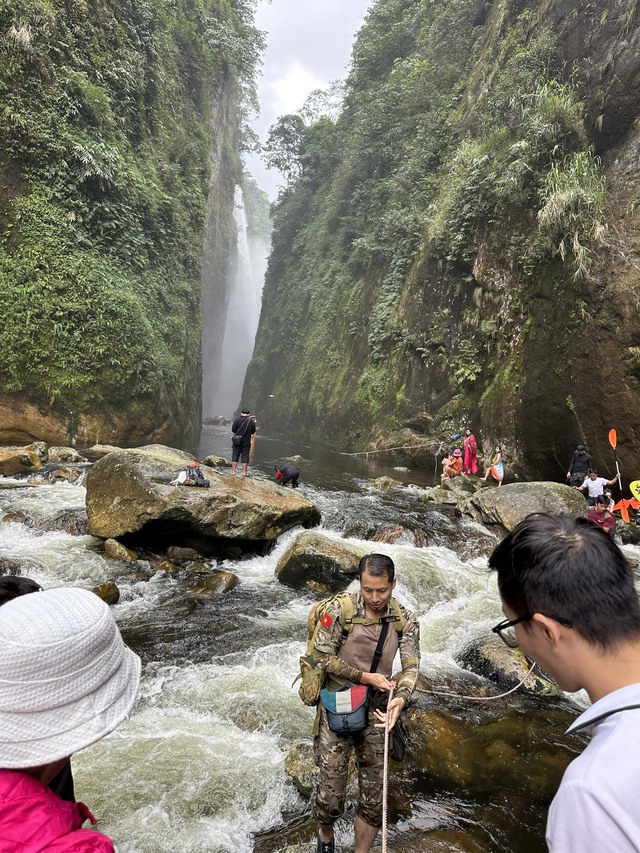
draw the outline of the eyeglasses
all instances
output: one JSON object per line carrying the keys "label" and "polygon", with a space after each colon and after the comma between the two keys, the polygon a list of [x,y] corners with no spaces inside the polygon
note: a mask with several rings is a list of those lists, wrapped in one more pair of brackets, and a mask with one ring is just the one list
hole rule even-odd
{"label": "eyeglasses", "polygon": [[[530,620],[534,614],[528,613],[513,620],[505,619],[492,628],[492,632],[497,634],[509,648],[518,648],[519,644],[514,630],[514,626],[522,622]],[[540,614],[551,619],[568,628],[573,628],[573,624],[571,621],[545,613]]]}

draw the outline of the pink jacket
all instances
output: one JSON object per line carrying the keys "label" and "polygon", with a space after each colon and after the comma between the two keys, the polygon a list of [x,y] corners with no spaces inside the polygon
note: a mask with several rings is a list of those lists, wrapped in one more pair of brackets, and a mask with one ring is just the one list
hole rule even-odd
{"label": "pink jacket", "polygon": [[22,771],[0,770],[0,853],[39,853],[43,851],[50,853],[114,853],[113,843],[107,836],[93,830],[79,828],[86,819],[97,822],[85,804],[63,801],[40,782]]}

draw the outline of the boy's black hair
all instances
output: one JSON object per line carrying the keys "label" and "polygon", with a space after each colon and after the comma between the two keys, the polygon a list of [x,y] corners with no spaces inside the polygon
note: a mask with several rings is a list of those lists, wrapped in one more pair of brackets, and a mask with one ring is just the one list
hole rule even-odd
{"label": "boy's black hair", "polygon": [[584,517],[572,517],[540,513],[530,515],[518,524],[494,550],[489,559],[489,569],[497,571],[500,594],[516,618],[527,613],[544,613],[565,619],[589,642],[607,651],[621,641],[636,640],[640,637],[640,605],[631,569],[612,537]]}
{"label": "boy's black hair", "polygon": [[42,587],[34,581],[27,577],[10,575],[0,576],[0,606],[15,598],[31,593],[41,591]]}
{"label": "boy's black hair", "polygon": [[362,578],[362,574],[366,571],[374,577],[379,577],[386,576],[389,581],[393,581],[395,574],[395,567],[391,558],[386,555],[375,553],[371,553],[361,558],[358,568],[359,577]]}

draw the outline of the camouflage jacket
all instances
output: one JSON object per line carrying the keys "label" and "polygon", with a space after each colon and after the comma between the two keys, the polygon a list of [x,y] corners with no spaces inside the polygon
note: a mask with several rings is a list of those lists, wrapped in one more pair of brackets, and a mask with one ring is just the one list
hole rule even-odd
{"label": "camouflage jacket", "polygon": [[[336,655],[342,642],[341,610],[338,602],[334,602],[326,611],[331,618],[329,629],[325,628],[322,624],[317,634],[313,653],[318,667],[328,673],[345,679],[355,684],[360,682],[362,671],[351,666]],[[407,706],[417,681],[420,662],[420,629],[418,621],[413,613],[399,604],[400,610],[406,622],[399,647],[402,670],[393,696],[404,698]],[[360,592],[352,595],[355,606],[354,617],[365,617],[365,603]],[[393,615],[394,612],[390,605],[384,615]]]}

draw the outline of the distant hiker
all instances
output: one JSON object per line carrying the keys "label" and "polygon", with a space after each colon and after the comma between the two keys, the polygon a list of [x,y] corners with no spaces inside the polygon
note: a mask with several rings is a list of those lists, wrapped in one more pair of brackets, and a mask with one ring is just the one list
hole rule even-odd
{"label": "distant hiker", "polygon": [[572,487],[578,487],[584,480],[592,466],[592,460],[583,444],[578,444],[573,454],[567,474],[567,479]]}
{"label": "distant hiker", "polygon": [[596,498],[595,506],[590,509],[587,515],[588,520],[600,527],[605,532],[610,534],[615,524],[615,518],[608,506],[609,502],[608,498],[603,494]]}
{"label": "distant hiker", "polygon": [[292,488],[298,488],[299,469],[289,463],[285,463],[275,467],[276,475],[276,480],[280,486],[285,486],[290,482]]}
{"label": "distant hiker", "polygon": [[[69,756],[108,735],[129,714],[137,695],[140,677],[140,659],[125,645],[108,606],[97,595],[86,589],[60,587],[17,597],[0,607],[0,816],[0,849],[4,851],[47,851],[83,853],[113,853],[113,843],[105,834],[80,827],[86,821],[97,822],[85,804],[64,801],[47,786],[49,782],[69,760]],[[121,781],[115,778],[109,782],[116,788]]]}
{"label": "distant hiker", "polygon": [[571,725],[567,733],[589,734],[590,740],[584,751],[568,766],[549,811],[545,836],[550,853],[636,853],[640,848],[640,801],[637,782],[640,775],[640,605],[631,568],[612,537],[603,535],[586,518],[533,513],[519,523],[493,551],[488,564],[496,572],[505,619],[492,629],[511,647],[517,647],[554,679],[561,690],[573,693],[585,689],[592,703]]}
{"label": "distant hiker", "polygon": [[441,483],[448,479],[452,479],[462,474],[463,465],[462,452],[459,448],[455,448],[450,457],[446,457],[443,461],[443,471],[441,477]]}
{"label": "distant hiker", "polygon": [[498,486],[501,486],[504,478],[504,465],[502,459],[502,451],[500,446],[496,446],[494,453],[492,457],[490,466],[486,468],[484,477],[482,479],[487,482],[489,475],[498,481]]}
{"label": "distant hiker", "polygon": [[605,486],[614,484],[619,479],[620,475],[616,474],[612,479],[607,480],[603,477],[599,477],[597,470],[590,470],[582,485],[575,487],[581,491],[587,490],[587,501],[590,506],[595,506],[597,497],[603,494]]}
{"label": "distant hiker", "polygon": [[[359,772],[359,800],[355,821],[355,852],[368,853],[382,824],[382,802],[384,747],[384,722],[388,713],[389,728],[393,728],[400,713],[409,701],[418,677],[420,658],[419,624],[414,615],[391,598],[396,583],[394,562],[388,556],[374,553],[362,557],[359,566],[360,590],[350,595],[353,605],[353,622],[345,640],[343,635],[347,627],[341,623],[342,611],[338,596],[326,609],[314,641],[313,656],[318,667],[328,673],[317,719],[318,727],[314,747],[319,772],[313,807],[319,830],[317,849],[320,853],[334,853],[334,824],[343,814],[351,751],[355,750]],[[349,688],[363,694],[362,685],[368,687],[369,705],[360,730],[340,734],[329,721],[327,708],[332,705],[340,725],[348,715],[341,712],[352,701]],[[390,681],[394,658],[399,649],[402,672],[396,686]],[[400,634],[395,627],[399,610],[405,624]],[[388,693],[395,686],[395,695],[387,707]]]}
{"label": "distant hiker", "polygon": [[242,407],[239,417],[234,420],[232,427],[232,475],[236,475],[237,464],[239,460],[241,462],[244,476],[248,478],[248,466],[251,448],[251,440],[256,431],[256,423],[248,408]]}
{"label": "distant hiker", "polygon": [[464,442],[464,473],[467,475],[476,475],[478,470],[477,457],[477,443],[475,437],[468,427],[465,431],[466,435]]}

